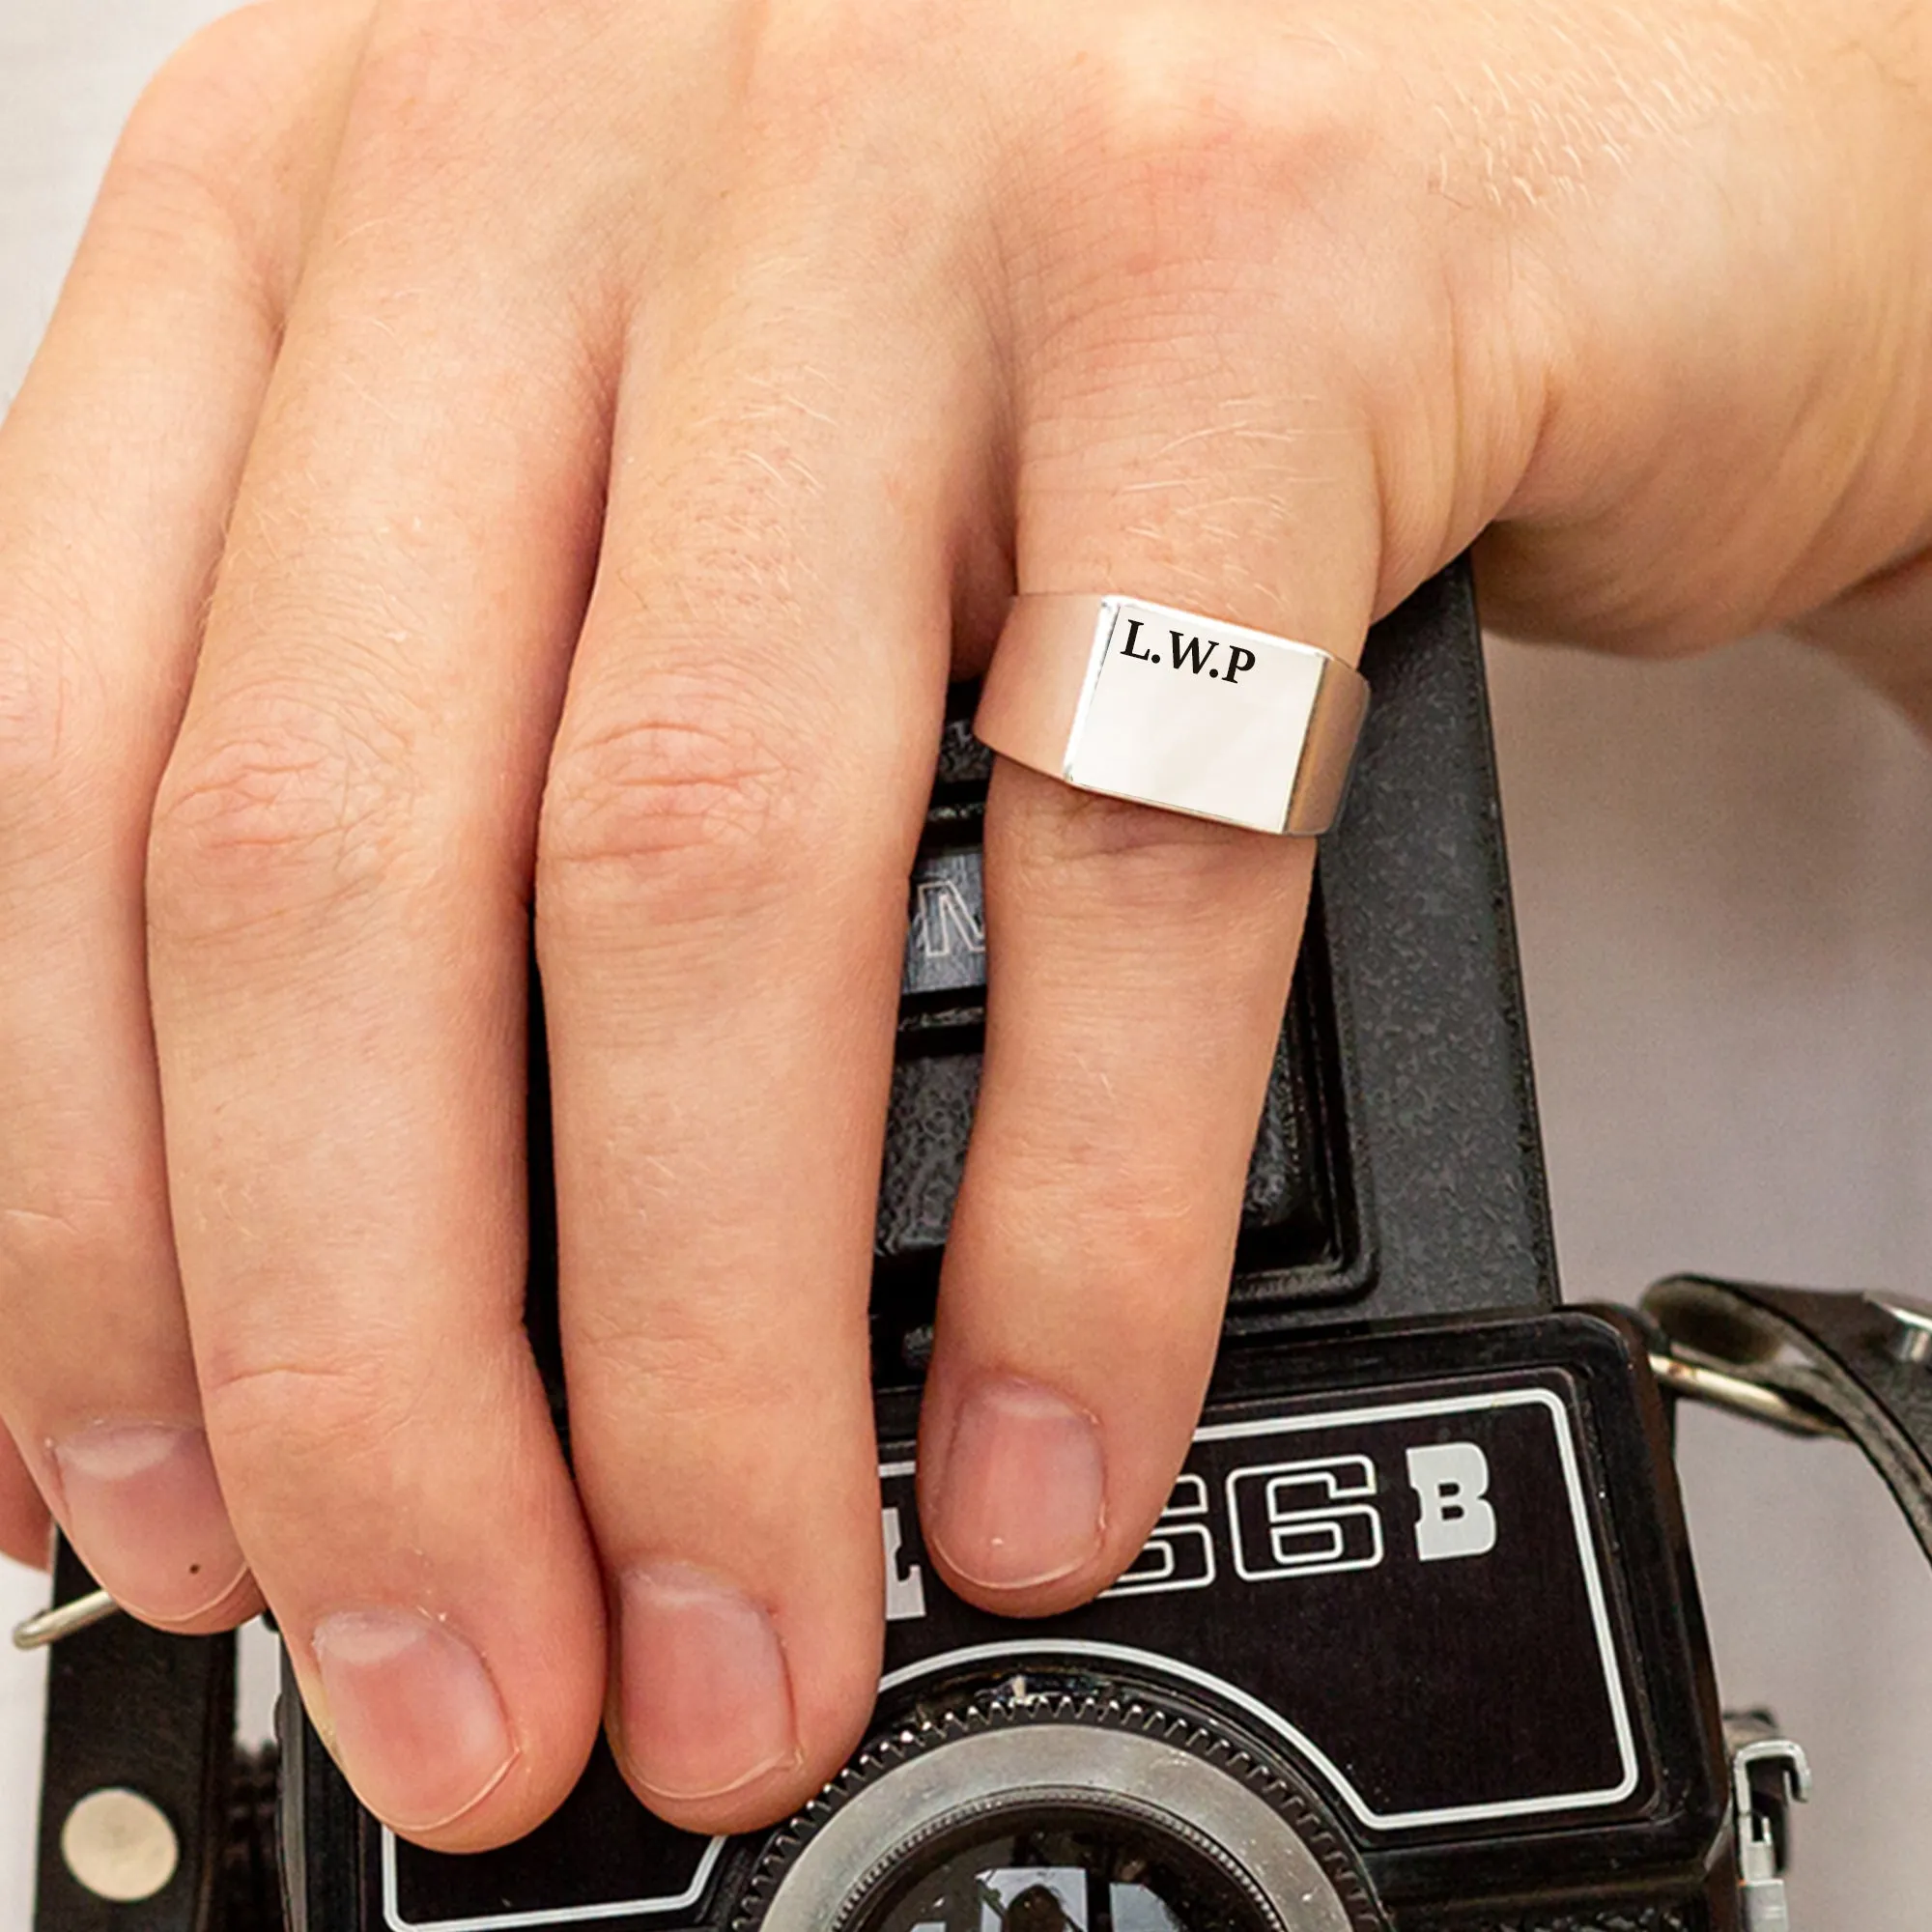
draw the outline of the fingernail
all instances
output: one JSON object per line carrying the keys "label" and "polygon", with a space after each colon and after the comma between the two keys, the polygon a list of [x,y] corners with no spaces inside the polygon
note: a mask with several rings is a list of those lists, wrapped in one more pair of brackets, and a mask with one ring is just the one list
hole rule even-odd
{"label": "fingernail", "polygon": [[247,1568],[228,1517],[203,1431],[159,1425],[102,1423],[51,1445],[70,1530],[77,1550],[102,1585],[127,1608],[151,1622],[179,1625],[211,1610],[236,1590]]}
{"label": "fingernail", "polygon": [[778,1634],[767,1612],[744,1593],[707,1571],[676,1562],[636,1568],[623,1576],[620,1709],[624,1749],[639,1784],[657,1797],[684,1801],[717,1797],[738,1789],[775,1769],[802,1763],[787,1665]]}
{"label": "fingernail", "polygon": [[1104,1533],[1104,1458],[1095,1419],[1045,1385],[1014,1378],[987,1378],[975,1381],[963,1398],[941,1467],[931,1533],[937,1547],[960,1576],[989,1588],[1013,1589],[1051,1582],[1083,1568],[1098,1552]]}
{"label": "fingernail", "polygon": [[517,1753],[501,1703],[480,1657],[447,1626],[420,1613],[380,1608],[338,1612],[325,1619],[314,1632],[313,1647],[327,1708],[327,1728],[337,1759],[364,1804],[396,1830],[421,1833],[448,1824],[477,1804],[505,1776]]}

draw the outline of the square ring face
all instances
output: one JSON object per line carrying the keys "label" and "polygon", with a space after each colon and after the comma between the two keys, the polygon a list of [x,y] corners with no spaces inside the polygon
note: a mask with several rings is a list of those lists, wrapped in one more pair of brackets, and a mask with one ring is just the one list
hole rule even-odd
{"label": "square ring face", "polygon": [[1284,831],[1328,656],[1313,647],[1136,599],[1103,599],[1085,686],[1069,735],[1062,776],[1072,784],[1094,791],[1272,833]]}

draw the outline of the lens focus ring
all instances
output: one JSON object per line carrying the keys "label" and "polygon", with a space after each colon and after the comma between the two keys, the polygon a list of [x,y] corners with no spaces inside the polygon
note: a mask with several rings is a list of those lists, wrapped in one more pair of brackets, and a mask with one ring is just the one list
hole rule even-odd
{"label": "lens focus ring", "polygon": [[1384,1925],[1337,1835],[1293,1788],[1203,1725],[1129,1699],[996,1696],[872,1741],[834,1785],[769,1847],[736,1924],[751,1932],[977,1932],[993,1923],[1049,1932],[1085,1932],[1092,1919],[1179,1932],[1367,1932]]}

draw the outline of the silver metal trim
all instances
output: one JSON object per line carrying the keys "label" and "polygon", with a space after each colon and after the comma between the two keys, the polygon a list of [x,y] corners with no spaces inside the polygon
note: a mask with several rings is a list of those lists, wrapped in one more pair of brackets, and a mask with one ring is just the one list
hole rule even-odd
{"label": "silver metal trim", "polygon": [[105,1589],[98,1589],[64,1605],[53,1605],[23,1620],[12,1632],[12,1641],[16,1650],[27,1651],[43,1648],[95,1625],[117,1613],[122,1607]]}
{"label": "silver metal trim", "polygon": [[1030,1660],[1048,1663],[1056,1655],[1117,1662],[1214,1693],[1276,1734],[1322,1776],[1353,1815],[1372,1828],[1389,1830],[1609,1807],[1632,1796],[1640,1778],[1634,1731],[1566,1405],[1549,1390],[1535,1388],[1317,1412],[1302,1416],[1203,1426],[1193,1439],[1233,1439],[1380,1421],[1533,1406],[1548,1412],[1572,1506],[1572,1515],[1619,1754],[1618,1783],[1597,1790],[1497,1803],[1392,1813],[1377,1812],[1313,1740],[1269,1706],[1213,1673],[1134,1647],[1091,1640],[1032,1638],[961,1648],[889,1672],[880,1683],[882,1692],[936,1672],[973,1663]]}
{"label": "silver metal trim", "polygon": [[1246,1874],[1278,1917],[1281,1932],[1351,1932],[1348,1913],[1328,1877],[1293,1826],[1264,1799],[1209,1763],[1161,1740],[1135,1733],[1048,1722],[957,1739],[896,1766],[853,1794],[805,1846],[778,1885],[760,1932],[827,1932],[849,1902],[854,1889],[890,1851],[971,1804],[992,1799],[1024,1803],[1028,1794],[1090,1794],[1100,1803],[1126,1795],[1143,1808],[1210,1840]]}
{"label": "silver metal trim", "polygon": [[1863,1297],[1866,1303],[1886,1316],[1892,1325],[1888,1338],[1888,1351],[1894,1360],[1907,1366],[1920,1366],[1932,1361],[1932,1304],[1907,1296],[1889,1293],[1867,1293]]}
{"label": "silver metal trim", "polygon": [[96,1897],[118,1904],[132,1904],[155,1897],[172,1882],[180,1863],[180,1841],[174,1827],[162,1808],[145,1794],[125,1786],[106,1786],[90,1791],[72,1805],[62,1827],[59,1841],[62,1858],[74,1881]]}
{"label": "silver metal trim", "polygon": [[1322,647],[1153,601],[1114,594],[1026,594],[1014,600],[985,677],[974,724],[975,734],[994,751],[1080,789],[1274,835],[1315,836],[1330,828],[1339,812],[1368,698],[1368,687],[1351,664]]}
{"label": "silver metal trim", "polygon": [[1197,1431],[1196,1439],[1234,1439],[1282,1431],[1346,1426],[1377,1420],[1470,1412],[1523,1406],[1541,1406],[1548,1413],[1571,1503],[1572,1519],[1618,1746],[1621,1776],[1618,1783],[1600,1792],[1577,1794],[1507,1806],[1450,1807],[1385,1820],[1364,1809],[1358,1813],[1366,1823],[1432,1824],[1608,1805],[1622,1802],[1635,1790],[1640,1775],[1632,1721],[1567,1405],[1549,1389],[1495,1390],[1481,1396],[1439,1398],[1422,1402],[1373,1406],[1271,1421],[1211,1425]]}
{"label": "silver metal trim", "polygon": [[[1546,1389],[1526,1389],[1315,1412],[1308,1415],[1202,1426],[1193,1440],[1230,1439],[1378,1421],[1535,1405],[1549,1412],[1567,1489],[1622,1767],[1619,1784],[1600,1791],[1558,1795],[1503,1804],[1388,1814],[1376,1812],[1314,1742],[1258,1698],[1210,1673],[1137,1648],[1090,1641],[1025,1639],[948,1652],[884,1674],[878,1687],[882,1693],[929,1673],[962,1663],[1071,1656],[1122,1662],[1211,1691],[1280,1736],[1324,1776],[1353,1815],[1374,1828],[1395,1829],[1605,1807],[1620,1803],[1634,1792],[1640,1777],[1626,1690],[1618,1662],[1567,1408],[1559,1397]],[[395,1897],[395,1839],[385,1827],[382,1838],[384,1919],[389,1932],[512,1932],[682,1909],[696,1902],[722,1853],[724,1838],[710,1841],[691,1890],[675,1899],[632,1901],[464,1919],[412,1920],[402,1918]],[[916,1461],[904,1459],[879,1464],[880,1480],[916,1477]]]}
{"label": "silver metal trim", "polygon": [[1739,1888],[1742,1932],[1790,1932],[1789,1901],[1772,1819],[1759,1806],[1749,1771],[1756,1764],[1769,1764],[1782,1773],[1785,1804],[1808,1801],[1813,1784],[1806,1755],[1799,1745],[1783,1738],[1765,1738],[1739,1747],[1732,1759],[1734,1830],[1739,1867]]}
{"label": "silver metal trim", "polygon": [[707,1844],[691,1886],[676,1896],[608,1902],[584,1907],[544,1908],[530,1912],[478,1916],[461,1919],[410,1919],[403,1918],[397,1901],[396,1838],[385,1826],[382,1834],[383,1906],[387,1932],[519,1932],[519,1928],[536,1928],[584,1923],[636,1915],[653,1915],[685,1909],[697,1903],[711,1878],[726,1840],[716,1836]]}
{"label": "silver metal trim", "polygon": [[1673,1349],[1669,1353],[1653,1350],[1648,1359],[1656,1379],[1676,1396],[1748,1418],[1796,1436],[1846,1438],[1846,1431],[1823,1409],[1806,1406],[1791,1394],[1705,1358]]}

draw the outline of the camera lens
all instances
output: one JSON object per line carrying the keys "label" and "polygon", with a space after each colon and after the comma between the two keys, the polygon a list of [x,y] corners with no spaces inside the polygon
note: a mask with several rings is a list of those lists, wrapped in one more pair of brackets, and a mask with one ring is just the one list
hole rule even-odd
{"label": "camera lens", "polygon": [[1123,1799],[1112,1806],[1030,1804],[1017,1816],[976,1816],[938,1830],[858,1901],[843,1922],[853,1932],[1281,1932],[1280,1922],[1229,1862],[1166,1821]]}
{"label": "camera lens", "polygon": [[1264,1768],[1216,1727],[1134,1698],[1061,1697],[1033,1688],[1023,1703],[997,1692],[874,1737],[832,1786],[774,1840],[752,1879],[751,1912],[736,1924],[762,1932],[1387,1932],[1344,1845],[1285,1771]]}

